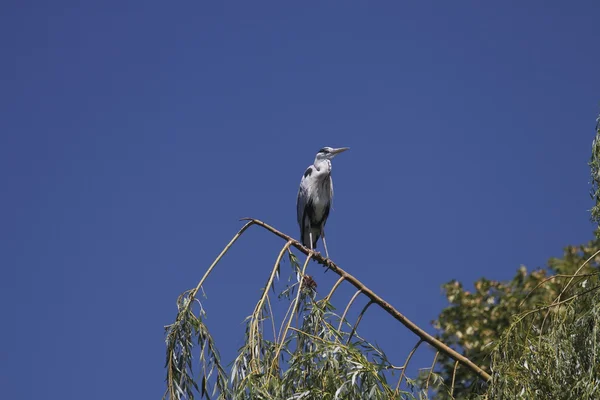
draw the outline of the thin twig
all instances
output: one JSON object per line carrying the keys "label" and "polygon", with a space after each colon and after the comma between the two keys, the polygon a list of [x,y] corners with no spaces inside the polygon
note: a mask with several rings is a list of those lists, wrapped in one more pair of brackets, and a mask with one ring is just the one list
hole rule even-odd
{"label": "thin twig", "polygon": [[360,322],[361,321],[363,316],[371,304],[373,304],[373,301],[371,300],[364,306],[355,323],[349,335],[347,342],[347,344],[349,344],[352,338],[352,337],[356,331]]}
{"label": "thin twig", "polygon": [[425,389],[425,393],[427,394],[429,385],[429,382],[438,358],[440,352],[438,351],[437,351],[435,356],[431,367],[429,371],[428,377],[426,381]]}
{"label": "thin twig", "polygon": [[201,287],[205,280],[212,271],[213,269],[221,259],[231,247],[239,238],[244,232],[248,228],[256,222],[250,221],[239,230],[238,232],[226,246],[219,255],[213,262],[204,275],[198,284],[196,288],[192,291],[190,295],[190,299],[194,298]]}
{"label": "thin twig", "polygon": [[[279,342],[281,333],[283,332],[284,326],[285,325],[289,314],[291,313],[295,306],[293,301],[290,301],[290,304],[281,322],[278,335],[275,339],[278,343]],[[291,291],[294,286],[299,285],[299,281],[290,286],[287,290]],[[295,257],[294,255],[288,247],[288,252],[290,256],[294,256]],[[294,270],[297,275],[298,271],[298,270],[294,268]],[[291,262],[291,257],[290,260]]]}
{"label": "thin twig", "polygon": [[[549,281],[558,278],[574,278],[575,276],[576,275],[568,274],[555,274],[557,275],[553,275],[546,278],[540,282],[530,291],[528,293],[525,297],[519,304],[518,308],[520,308],[531,294],[540,287],[540,286]],[[579,277],[587,277],[597,275],[595,274],[583,274],[578,276]]]}
{"label": "thin twig", "polygon": [[340,319],[339,325],[337,330],[340,331],[345,320],[347,313],[349,310],[349,309],[355,300],[361,292],[360,288],[353,296],[349,302],[348,303]]}
{"label": "thin twig", "polygon": [[571,278],[554,301],[555,301],[559,300],[564,293],[572,282],[573,280],[584,267],[593,259],[598,255],[600,254],[600,250],[598,250],[583,263],[576,271]]}
{"label": "thin twig", "polygon": [[556,303],[551,303],[551,304],[534,309],[520,315],[515,322],[516,323],[520,322],[530,315],[537,312],[555,307],[570,301],[578,297],[600,288],[600,284],[585,291],[576,294],[566,299]]}
{"label": "thin twig", "polygon": [[273,313],[271,304],[269,296],[268,295],[266,299],[267,303],[267,306],[269,310],[269,315],[271,315],[271,320],[273,332],[273,339],[275,340],[277,339],[277,335],[276,331],[274,314]]}
{"label": "thin twig", "polygon": [[[281,333],[282,335],[284,329],[284,325],[285,325],[289,315],[294,311],[295,305],[293,300],[291,300],[288,308],[281,322],[279,329],[278,334],[275,339],[278,343],[281,339]],[[299,285],[299,283],[295,283],[292,287],[298,285]]]}
{"label": "thin twig", "polygon": [[420,339],[413,348],[407,357],[404,364],[401,368],[402,368],[402,372],[396,386],[395,393],[397,394],[399,393],[399,389],[403,379],[404,378],[406,369],[412,357],[418,348],[424,341],[423,339]]}
{"label": "thin twig", "polygon": [[[280,264],[283,255],[292,243],[289,240],[284,247],[283,247],[278,256],[262,295],[254,310],[250,324],[249,340],[251,351],[250,367],[252,368],[256,365],[260,365],[260,344],[254,339],[258,333],[258,324],[260,317],[260,313],[264,305],[265,299],[268,295],[270,289]],[[254,374],[258,371],[253,370]]]}
{"label": "thin twig", "polygon": [[551,308],[563,304],[572,300],[578,297],[600,288],[600,284],[589,289],[576,294],[566,299],[559,302],[554,303],[532,310],[525,314],[525,316],[526,316],[532,313]]}
{"label": "thin twig", "polygon": [[[322,343],[327,344],[329,343],[326,339],[316,336],[297,328],[290,326],[290,330],[291,330],[306,336],[316,341],[320,341]],[[337,342],[336,344],[346,349],[348,347],[341,343]]]}
{"label": "thin twig", "polygon": [[[204,282],[218,263],[231,247],[239,238],[254,222],[250,221],[239,230],[216,258],[207,270],[195,288],[185,292],[189,295],[186,302],[184,308],[179,310],[178,315],[185,315],[194,302],[194,301],[199,290],[201,289]],[[173,359],[175,356],[173,350],[168,350],[168,360],[167,383],[170,399],[176,399],[177,397],[176,389],[173,383],[174,379],[173,372],[173,368],[177,368],[173,364]],[[182,378],[185,373],[185,369],[184,371],[180,371]]]}
{"label": "thin twig", "polygon": [[325,298],[325,300],[326,302],[330,300],[331,297],[338,287],[345,279],[344,277],[340,277],[336,282],[329,293]]}
{"label": "thin twig", "polygon": [[313,255],[308,255],[308,256],[303,266],[302,271],[299,278],[298,288],[296,298],[294,302],[294,306],[295,310],[290,314],[286,327],[282,335],[277,349],[274,355],[271,368],[271,372],[278,364],[278,358],[282,348],[284,344],[287,333],[290,328],[293,317],[297,312],[297,308],[298,308],[304,280],[305,271],[309,262]]}
{"label": "thin twig", "polygon": [[452,378],[452,381],[450,395],[454,400],[453,392],[454,392],[456,373],[459,365],[458,361],[456,361],[454,366]]}
{"label": "thin twig", "polygon": [[300,251],[305,254],[313,253],[313,259],[318,263],[330,269],[339,276],[342,277],[356,288],[360,290],[371,300],[378,305],[385,311],[414,333],[420,338],[431,345],[437,350],[445,354],[451,358],[457,360],[471,370],[486,382],[492,379],[490,375],[466,357],[446,345],[426,332],[411,321],[367,287],[356,278],[339,267],[332,261],[309,249],[296,240],[259,220],[248,218],[244,218],[241,220],[249,220],[285,240],[290,241],[293,246]]}
{"label": "thin twig", "polygon": [[[597,274],[586,274],[578,275],[578,272],[585,266],[584,262],[579,268],[573,275],[565,275],[571,277],[571,278],[567,284],[562,290],[561,292],[547,308],[547,310],[541,323],[539,329],[538,341],[538,345],[542,345],[541,344],[545,323],[550,314],[551,310],[551,306],[554,304],[562,304],[562,302],[556,303],[566,291],[568,287],[573,281],[576,277],[578,279],[577,284],[584,278],[588,276],[592,276]],[[578,296],[576,295],[564,301],[568,301]],[[591,258],[586,261],[587,263]]]}
{"label": "thin twig", "polygon": [[176,397],[175,389],[173,385],[173,361],[172,363],[173,358],[171,354],[170,353],[168,364],[169,367],[167,373],[167,380],[168,390],[170,397],[170,399],[175,399]]}

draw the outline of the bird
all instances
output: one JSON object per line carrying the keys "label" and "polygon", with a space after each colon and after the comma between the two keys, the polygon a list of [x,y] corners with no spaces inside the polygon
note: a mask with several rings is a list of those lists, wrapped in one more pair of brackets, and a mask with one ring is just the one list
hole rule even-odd
{"label": "bird", "polygon": [[297,197],[297,219],[300,229],[301,242],[304,246],[309,248],[314,251],[319,237],[321,236],[327,259],[329,257],[325,237],[324,228],[328,218],[333,198],[333,184],[331,176],[332,167],[331,160],[339,154],[349,149],[348,147],[337,148],[323,147],[317,153],[313,164],[308,167],[302,176]]}

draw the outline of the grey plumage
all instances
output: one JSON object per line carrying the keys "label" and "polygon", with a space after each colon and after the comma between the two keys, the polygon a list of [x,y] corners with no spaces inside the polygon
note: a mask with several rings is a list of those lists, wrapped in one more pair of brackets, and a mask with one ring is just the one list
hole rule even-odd
{"label": "grey plumage", "polygon": [[331,205],[333,198],[333,185],[331,175],[332,166],[331,161],[336,155],[344,151],[348,150],[348,148],[340,148],[336,149],[329,147],[324,147],[317,153],[313,165],[309,166],[304,173],[300,183],[297,200],[297,218],[300,229],[301,241],[303,245],[314,250],[319,237],[322,237],[327,258],[329,257],[325,239],[324,228],[328,218]]}

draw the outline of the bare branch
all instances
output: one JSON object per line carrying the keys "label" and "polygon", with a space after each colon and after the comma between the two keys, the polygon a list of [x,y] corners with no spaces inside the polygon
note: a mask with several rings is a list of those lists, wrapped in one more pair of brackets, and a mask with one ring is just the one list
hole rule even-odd
{"label": "bare branch", "polygon": [[364,306],[355,323],[350,333],[348,338],[347,343],[350,343],[352,337],[356,331],[360,322],[361,321],[363,316],[366,312],[369,307],[373,304],[373,301],[371,300]]}
{"label": "bare branch", "polygon": [[344,277],[340,277],[336,282],[329,293],[325,298],[326,301],[329,301],[331,297],[338,287],[344,280],[345,279]]}
{"label": "bare branch", "polygon": [[231,247],[244,232],[247,229],[253,224],[253,222],[249,222],[241,228],[219,255],[213,262],[204,275],[200,281],[195,289],[190,293],[190,298],[194,298],[201,287],[205,280],[212,271],[213,269],[221,259]]}
{"label": "bare branch", "polygon": [[437,363],[437,359],[439,355],[440,351],[436,352],[434,359],[427,378],[425,388],[425,393],[429,392],[428,391],[429,386],[429,382],[436,364]]}
{"label": "bare branch", "polygon": [[458,361],[456,361],[454,367],[453,371],[451,388],[450,395],[453,399],[454,398],[453,395],[455,384],[456,373],[459,365]]}
{"label": "bare branch", "polygon": [[408,365],[412,357],[418,348],[423,342],[423,339],[420,339],[417,343],[413,348],[407,357],[404,364],[401,368],[402,368],[402,372],[396,387],[395,392],[397,395],[399,392],[399,388],[405,375],[405,372]]}
{"label": "bare branch", "polygon": [[349,310],[349,309],[355,300],[361,292],[360,288],[353,296],[348,303],[343,313],[339,322],[338,331],[340,331],[343,325],[343,323]]}

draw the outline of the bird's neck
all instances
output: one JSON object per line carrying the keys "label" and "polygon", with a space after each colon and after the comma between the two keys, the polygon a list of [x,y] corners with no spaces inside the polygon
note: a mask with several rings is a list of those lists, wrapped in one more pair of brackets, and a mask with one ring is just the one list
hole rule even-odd
{"label": "bird's neck", "polygon": [[331,161],[326,159],[324,160],[315,160],[314,165],[314,166],[317,171],[319,175],[328,176],[331,172],[332,168]]}

